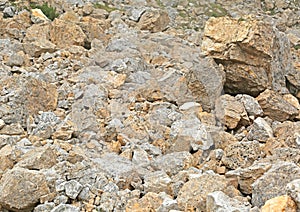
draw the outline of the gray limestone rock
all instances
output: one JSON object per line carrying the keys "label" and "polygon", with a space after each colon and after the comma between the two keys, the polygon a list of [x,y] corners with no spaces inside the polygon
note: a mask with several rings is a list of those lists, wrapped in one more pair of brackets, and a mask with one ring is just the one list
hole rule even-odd
{"label": "gray limestone rock", "polygon": [[169,194],[171,194],[171,179],[165,172],[161,171],[156,171],[145,175],[144,178],[144,190],[146,193],[151,192],[157,193],[161,192],[165,192]]}
{"label": "gray limestone rock", "polygon": [[283,195],[287,193],[287,187],[286,189],[287,184],[295,180],[300,178],[300,168],[296,164],[289,162],[279,162],[275,164],[271,168],[259,178],[252,184],[253,189],[252,196],[252,202],[253,206],[257,206],[259,207],[263,206],[266,201],[274,197]]}
{"label": "gray limestone rock", "polygon": [[234,97],[240,102],[242,102],[248,114],[248,116],[258,117],[263,115],[263,111],[257,100],[253,97],[249,95],[245,94],[239,94]]}
{"label": "gray limestone rock", "polygon": [[221,191],[216,191],[207,195],[206,200],[206,211],[209,212],[249,212],[251,206],[249,202],[242,202],[234,198],[231,198]]}
{"label": "gray limestone rock", "polygon": [[190,167],[194,164],[193,157],[189,152],[184,151],[182,152],[177,152],[171,153],[164,155],[159,156],[153,160],[151,164],[155,170],[160,170],[165,172],[169,175],[174,175],[178,173],[180,171],[186,169]]}
{"label": "gray limestone rock", "polygon": [[53,208],[50,212],[80,212],[80,209],[77,207],[72,205],[64,204],[59,204],[59,205]]}
{"label": "gray limestone rock", "polygon": [[65,192],[68,197],[72,199],[76,199],[76,198],[82,189],[83,187],[80,183],[74,180],[69,180],[71,181],[68,181],[64,183],[65,191]]}
{"label": "gray limestone rock", "polygon": [[41,204],[34,208],[33,212],[47,212],[52,210],[55,206],[56,205],[52,202],[48,203]]}
{"label": "gray limestone rock", "polygon": [[247,136],[247,139],[251,141],[254,140],[256,140],[260,142],[266,142],[268,138],[272,138],[273,136],[273,131],[271,127],[268,123],[267,121],[260,117],[259,117],[255,119],[254,122],[250,128],[250,130]]}
{"label": "gray limestone rock", "polygon": [[295,202],[297,205],[298,210],[300,207],[300,179],[296,179],[287,184],[286,189],[289,196],[292,197],[292,198]]}

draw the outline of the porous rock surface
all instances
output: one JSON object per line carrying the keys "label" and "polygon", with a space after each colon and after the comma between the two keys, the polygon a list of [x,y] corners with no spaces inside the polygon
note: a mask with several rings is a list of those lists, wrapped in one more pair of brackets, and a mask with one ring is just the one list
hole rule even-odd
{"label": "porous rock surface", "polygon": [[14,1],[0,0],[0,211],[32,211],[36,212],[83,211],[159,211],[299,211],[300,147],[300,27],[300,1],[267,0],[247,1],[233,0],[229,1],[157,0],[100,1],[96,0],[46,0],[38,1],[18,0]]}

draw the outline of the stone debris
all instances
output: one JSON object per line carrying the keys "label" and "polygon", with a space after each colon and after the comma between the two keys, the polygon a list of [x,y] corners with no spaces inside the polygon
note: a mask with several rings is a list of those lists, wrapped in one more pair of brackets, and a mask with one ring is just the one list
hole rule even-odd
{"label": "stone debris", "polygon": [[122,1],[72,0],[39,1],[19,0],[12,1],[0,0],[0,211],[33,211],[37,212],[82,211],[164,211],[299,211],[300,205],[299,191],[300,141],[300,59],[299,2],[278,0],[253,1],[135,0]]}

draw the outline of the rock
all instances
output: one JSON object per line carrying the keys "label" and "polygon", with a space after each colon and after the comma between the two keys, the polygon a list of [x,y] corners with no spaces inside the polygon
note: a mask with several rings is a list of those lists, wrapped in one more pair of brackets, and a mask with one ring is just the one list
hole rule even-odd
{"label": "rock", "polygon": [[252,184],[266,172],[272,167],[272,165],[268,163],[256,163],[258,164],[253,164],[252,166],[245,168],[238,168],[235,170],[229,171],[224,175],[229,179],[233,177],[233,178],[237,178],[240,190],[242,192],[245,194],[252,194]]}
{"label": "rock", "polygon": [[238,100],[238,101],[243,103],[244,106],[246,111],[247,111],[248,116],[258,117],[263,115],[263,111],[257,100],[253,97],[249,95],[245,94],[239,94],[234,97]]}
{"label": "rock", "polygon": [[151,32],[157,32],[164,31],[167,27],[170,21],[170,19],[168,15],[169,14],[164,11],[160,10],[148,10],[144,12],[140,18],[138,25],[139,29],[144,30],[148,30]]}
{"label": "rock", "polygon": [[36,8],[37,9],[32,9],[31,12],[31,21],[35,24],[41,23],[46,21],[50,21],[41,10]]}
{"label": "rock", "polygon": [[6,65],[13,67],[14,66],[22,66],[24,62],[25,58],[24,60],[24,52],[19,52],[15,54],[13,54],[11,55],[6,63]]}
{"label": "rock", "polygon": [[201,211],[205,211],[206,209],[206,199],[208,194],[215,191],[220,191],[224,190],[227,186],[227,182],[224,176],[222,176],[212,173],[214,174],[203,174],[196,178],[194,178],[184,184],[180,190],[177,197],[178,205],[180,210],[191,209],[200,209]]}
{"label": "rock", "polygon": [[207,195],[206,200],[206,211],[209,212],[219,212],[223,211],[234,212],[232,211],[239,212],[247,212],[250,210],[251,206],[249,202],[242,202],[236,199],[232,198],[231,198],[225,194],[221,191],[216,191]]}
{"label": "rock", "polygon": [[138,199],[134,199],[128,202],[126,206],[126,211],[131,211],[136,212],[140,211],[151,210],[156,211],[163,202],[163,199],[159,196],[161,195],[151,192],[149,192],[139,200]]}
{"label": "rock", "polygon": [[0,203],[2,207],[9,210],[18,211],[28,211],[32,210],[39,201],[42,196],[48,194],[50,192],[45,179],[45,176],[37,171],[20,168],[13,168],[5,173],[2,177],[0,181],[0,187],[1,191],[0,198]]}
{"label": "rock", "polygon": [[223,69],[215,63],[212,59],[204,58],[199,61],[199,64],[195,64],[195,65],[190,71],[187,76],[187,83],[188,87],[191,91],[194,97],[199,100],[204,110],[209,111],[214,109],[215,104],[215,100],[221,95],[225,81],[225,75]]}
{"label": "rock", "polygon": [[165,172],[161,171],[156,171],[145,175],[144,180],[144,189],[146,193],[151,192],[157,193],[164,192],[165,192],[171,195],[171,179]]}
{"label": "rock", "polygon": [[9,108],[9,112],[7,112],[2,115],[2,119],[8,124],[13,123],[21,123],[22,126],[25,127],[28,116],[37,114],[40,111],[50,111],[55,109],[57,104],[57,100],[58,94],[55,85],[30,77],[23,77],[12,77],[2,78],[0,88],[6,87],[8,93],[14,93],[13,97],[11,97],[5,106]]}
{"label": "rock", "polygon": [[226,94],[219,97],[216,102],[216,116],[220,121],[223,124],[230,129],[233,129],[237,127],[239,123],[242,124],[248,124],[249,120],[248,116],[243,104],[239,102],[233,97],[227,94]]}
{"label": "rock", "polygon": [[300,168],[293,163],[287,162],[279,162],[275,164],[262,176],[258,179],[252,184],[253,189],[252,196],[252,205],[260,207],[268,200],[275,197],[286,194],[287,192],[286,188],[287,184],[296,179],[299,179],[300,175]]}
{"label": "rock", "polygon": [[285,77],[288,73],[290,69],[290,60],[289,43],[287,37],[276,29],[269,23],[255,19],[252,16],[242,17],[242,21],[228,17],[210,18],[206,23],[204,31],[204,35],[202,45],[202,49],[205,55],[212,57],[224,66],[226,74],[225,92],[233,94],[243,93],[256,96],[261,92],[268,88],[277,91],[286,91],[285,84]]}
{"label": "rock", "polygon": [[13,124],[2,126],[4,127],[0,130],[0,134],[9,135],[20,135],[24,134],[25,131],[24,130],[21,125],[17,123],[18,124]]}
{"label": "rock", "polygon": [[46,52],[52,53],[56,51],[57,49],[56,45],[51,42],[47,40],[44,40],[40,39],[42,40],[37,40],[33,42],[29,43],[24,43],[24,49],[26,53],[33,57],[38,57],[42,55],[44,53],[48,53]]}
{"label": "rock", "polygon": [[140,8],[133,8],[130,10],[128,16],[129,14],[129,19],[134,21],[137,22],[141,19],[140,18],[146,10],[146,9],[142,7]]}
{"label": "rock", "polygon": [[16,165],[16,166],[33,170],[48,169],[55,165],[57,162],[57,157],[53,150],[49,147],[43,146],[42,147],[38,147],[30,151],[23,155],[21,159]]}
{"label": "rock", "polygon": [[6,145],[0,149],[0,177],[1,179],[2,172],[7,171],[5,170],[13,168],[14,164],[13,157],[12,158],[13,151],[12,147],[10,145]]}
{"label": "rock", "polygon": [[282,96],[274,91],[268,89],[263,92],[256,98],[264,112],[264,114],[268,116],[274,120],[279,121],[291,120],[295,118],[299,113],[298,109],[296,108],[282,97]]}
{"label": "rock", "polygon": [[50,28],[50,41],[56,45],[61,48],[73,45],[84,46],[85,42],[87,38],[83,31],[82,30],[79,26],[72,22],[68,22],[63,20],[57,19],[56,19],[51,23]]}
{"label": "rock", "polygon": [[227,132],[223,131],[215,131],[211,133],[212,139],[213,137],[215,147],[216,149],[220,149],[225,150],[226,147],[234,143],[238,142],[238,140],[231,134]]}
{"label": "rock", "polygon": [[69,212],[80,212],[80,209],[77,207],[72,205],[64,204],[59,204],[59,205],[53,208],[50,212],[62,212],[60,211]]}
{"label": "rock", "polygon": [[51,203],[47,203],[41,204],[34,208],[33,212],[42,212],[51,211],[55,206],[55,205],[52,201]]}
{"label": "rock", "polygon": [[267,212],[271,211],[278,212],[285,212],[283,211],[296,212],[297,210],[297,206],[296,204],[290,196],[284,195],[285,196],[280,196],[267,200],[265,204],[261,209],[262,212]]}
{"label": "rock", "polygon": [[299,144],[300,144],[299,137],[300,123],[298,122],[293,122],[287,121],[276,125],[274,128],[274,135],[276,138],[276,139],[289,147],[296,148],[298,148]]}
{"label": "rock", "polygon": [[193,161],[193,157],[190,153],[185,151],[186,152],[176,152],[164,155],[159,156],[153,160],[151,164],[155,170],[160,170],[166,172],[169,176],[177,173],[182,170],[187,169],[192,166],[195,162]]}
{"label": "rock", "polygon": [[262,152],[258,141],[249,141],[247,142],[240,142],[234,143],[225,148],[225,153],[222,159],[223,164],[228,168],[232,169],[236,169],[240,167],[245,168],[251,166],[255,160],[256,160],[262,156]]}
{"label": "rock", "polygon": [[273,131],[269,124],[263,119],[263,118],[259,117],[255,119],[253,124],[250,128],[249,134],[247,135],[247,139],[251,141],[254,140],[256,140],[260,142],[266,142],[268,138],[272,138],[273,136]]}
{"label": "rock", "polygon": [[288,195],[292,198],[297,205],[298,210],[300,207],[300,197],[299,193],[300,189],[300,179],[295,179],[297,180],[294,180],[287,184],[286,188],[287,190]]}
{"label": "rock", "polygon": [[200,149],[205,150],[209,149],[213,144],[213,141],[210,134],[206,128],[204,124],[203,124],[196,118],[197,117],[186,120],[179,120],[174,122],[171,127],[170,136],[171,139],[174,144],[171,146],[170,151],[188,151],[192,148],[194,152]]}
{"label": "rock", "polygon": [[70,198],[72,199],[76,199],[76,198],[79,194],[82,189],[83,186],[78,182],[74,180],[71,180],[69,181],[64,184],[65,190],[66,195]]}
{"label": "rock", "polygon": [[16,9],[15,7],[11,6],[9,7],[5,7],[3,11],[3,16],[6,17],[13,17],[15,15]]}
{"label": "rock", "polygon": [[0,120],[0,130],[5,126],[5,122],[1,119]]}

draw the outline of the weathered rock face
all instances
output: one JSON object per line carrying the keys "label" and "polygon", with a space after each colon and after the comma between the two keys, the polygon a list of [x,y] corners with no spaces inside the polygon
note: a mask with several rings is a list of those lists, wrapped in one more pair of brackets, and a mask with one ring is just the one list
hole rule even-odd
{"label": "weathered rock face", "polygon": [[212,212],[231,211],[246,212],[250,210],[251,207],[249,202],[242,202],[236,199],[232,198],[231,198],[225,194],[221,191],[216,191],[207,195],[206,204],[206,211],[208,212]]}
{"label": "weathered rock face", "polygon": [[222,64],[226,73],[225,91],[234,94],[243,93],[255,96],[266,89],[269,88],[282,92],[286,92],[285,83],[285,76],[289,73],[290,67],[290,62],[289,43],[287,37],[269,24],[262,21],[256,20],[249,16],[239,19],[234,19],[226,17],[212,18],[207,21],[204,31],[204,35],[202,45],[202,49],[206,55],[213,57],[217,62]]}
{"label": "weathered rock face", "polygon": [[284,162],[281,162],[274,164],[270,170],[269,170],[261,177],[252,184],[253,188],[252,199],[252,203],[254,206],[258,206],[260,207],[269,199],[273,198],[277,196],[283,195],[287,192],[286,187],[288,183],[296,179],[299,179],[300,175],[300,168],[296,165],[294,163]]}
{"label": "weathered rock face", "polygon": [[270,90],[266,90],[263,92],[256,98],[264,112],[264,114],[269,116],[270,117],[274,120],[281,121],[283,121],[295,118],[299,113],[299,110],[294,106],[283,98],[281,95],[274,91]]}
{"label": "weathered rock face", "polygon": [[1,79],[1,86],[2,96],[9,94],[12,90],[15,94],[14,96],[9,98],[9,100],[6,104],[2,106],[0,112],[3,120],[7,123],[21,123],[23,127],[26,122],[29,115],[34,115],[41,111],[47,111],[56,109],[57,104],[58,92],[57,94],[56,86],[34,78],[30,77],[8,77]]}
{"label": "weathered rock face", "polygon": [[138,27],[142,30],[148,30],[152,32],[159,32],[165,30],[170,21],[168,14],[164,11],[156,10],[149,10],[142,14],[138,23]]}
{"label": "weathered rock face", "polygon": [[0,195],[0,202],[1,206],[7,209],[15,211],[31,211],[35,205],[39,202],[39,200],[43,195],[47,195],[50,192],[45,179],[45,176],[37,171],[29,170],[21,168],[14,168],[3,175],[0,181],[1,194]]}
{"label": "weathered rock face", "polygon": [[227,183],[226,178],[215,174],[204,174],[196,178],[192,179],[183,185],[179,192],[177,199],[179,208],[182,210],[185,209],[192,209],[192,210],[197,208],[203,211],[207,210],[206,209],[206,196],[210,193],[216,191],[223,191],[227,187]]}

